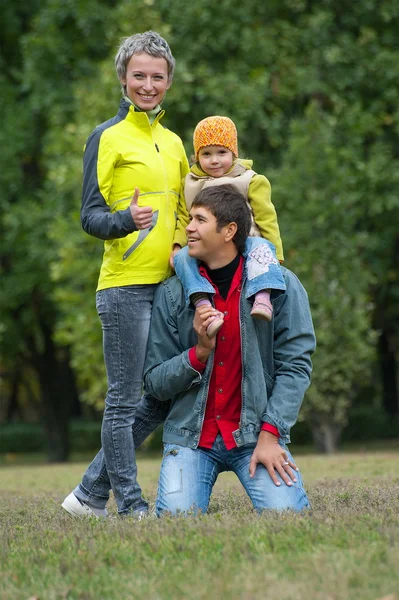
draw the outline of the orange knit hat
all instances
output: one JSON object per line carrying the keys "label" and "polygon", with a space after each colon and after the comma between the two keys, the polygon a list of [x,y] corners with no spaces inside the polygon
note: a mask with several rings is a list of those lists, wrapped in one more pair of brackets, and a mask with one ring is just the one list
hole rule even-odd
{"label": "orange knit hat", "polygon": [[221,116],[210,116],[200,121],[197,125],[194,131],[193,139],[195,158],[198,159],[198,153],[201,148],[212,145],[227,147],[237,158],[238,152],[237,131],[235,125],[232,120],[227,117]]}

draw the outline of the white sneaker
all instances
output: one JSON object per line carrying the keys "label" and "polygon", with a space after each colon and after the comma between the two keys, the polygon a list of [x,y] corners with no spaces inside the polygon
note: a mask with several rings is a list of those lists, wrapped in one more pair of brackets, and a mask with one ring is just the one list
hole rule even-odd
{"label": "white sneaker", "polygon": [[136,521],[140,521],[147,518],[149,515],[149,511],[147,510],[142,510],[140,509],[133,512],[124,513],[120,513],[118,516],[121,518],[128,519],[132,519]]}
{"label": "white sneaker", "polygon": [[92,506],[77,498],[73,492],[66,497],[64,501],[61,505],[68,513],[75,517],[84,517],[107,518],[107,508],[102,509],[96,508]]}

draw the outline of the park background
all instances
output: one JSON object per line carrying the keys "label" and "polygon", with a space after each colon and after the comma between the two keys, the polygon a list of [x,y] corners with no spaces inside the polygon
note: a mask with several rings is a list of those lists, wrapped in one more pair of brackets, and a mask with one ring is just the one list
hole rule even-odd
{"label": "park background", "polygon": [[[190,157],[193,129],[199,120],[214,113],[230,116],[238,127],[241,156],[254,159],[254,168],[270,179],[285,249],[286,265],[300,277],[309,294],[318,342],[312,382],[292,437],[295,444],[314,444],[318,451],[331,452],[347,441],[369,444],[374,440],[390,441],[398,437],[399,213],[399,0],[318,0],[249,0],[245,2],[198,0],[190,4],[183,0],[42,0],[1,2],[1,62],[0,87],[2,114],[0,133],[0,279],[0,454],[12,461],[19,453],[44,452],[51,462],[65,462],[73,452],[93,452],[100,444],[100,421],[106,387],[100,324],[95,311],[95,291],[103,243],[83,233],[79,220],[83,146],[92,128],[116,114],[121,93],[112,62],[121,37],[153,28],[167,38],[177,62],[174,82],[164,101],[164,125],[181,136]],[[148,445],[160,449],[159,434]]]}
{"label": "park background", "polygon": [[[0,93],[1,97],[0,154],[0,594],[1,600],[187,600],[269,600],[399,600],[398,355],[399,290],[398,272],[399,174],[399,0],[228,0],[106,0],[0,0]],[[194,125],[209,114],[226,114],[237,123],[241,155],[254,159],[255,169],[270,178],[285,247],[286,265],[298,274],[309,293],[318,342],[312,383],[293,433],[294,454],[303,476],[312,508],[307,514],[255,514],[238,480],[227,472],[217,480],[208,515],[183,518],[118,519],[113,498],[108,505],[110,516],[106,521],[74,520],[59,506],[81,477],[100,440],[100,422],[105,390],[100,324],[95,311],[95,291],[103,243],[83,233],[79,221],[83,145],[92,128],[116,114],[120,94],[112,62],[121,37],[149,29],[161,32],[170,44],[177,61],[175,81],[166,98],[164,124],[182,137],[189,156]],[[150,506],[154,506],[160,462],[159,434],[138,457],[139,479]]]}

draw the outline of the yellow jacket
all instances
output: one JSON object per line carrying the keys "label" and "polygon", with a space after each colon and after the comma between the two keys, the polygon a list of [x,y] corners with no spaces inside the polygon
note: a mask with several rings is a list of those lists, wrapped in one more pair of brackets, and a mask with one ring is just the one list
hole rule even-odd
{"label": "yellow jacket", "polygon": [[[169,258],[174,244],[186,245],[185,228],[188,222],[188,215],[181,189],[181,182],[189,170],[186,155],[180,138],[159,123],[165,111],[160,112],[151,125],[146,113],[137,111],[122,98],[117,116],[96,127],[86,142],[84,158],[83,191],[81,217],[83,229],[89,234],[104,240],[104,252],[97,290],[128,285],[158,283],[170,275]],[[153,207],[153,219],[150,229],[137,231],[129,207],[136,186],[140,191],[138,205]]]}
{"label": "yellow jacket", "polygon": [[184,192],[186,204],[189,211],[195,197],[203,188],[216,185],[231,184],[246,198],[252,213],[255,227],[251,228],[251,235],[258,235],[272,242],[276,248],[276,256],[282,262],[284,261],[283,246],[280,234],[276,211],[271,199],[271,185],[266,177],[258,174],[252,170],[253,160],[236,159],[231,168],[223,177],[214,178],[206,174],[196,162],[184,179]]}

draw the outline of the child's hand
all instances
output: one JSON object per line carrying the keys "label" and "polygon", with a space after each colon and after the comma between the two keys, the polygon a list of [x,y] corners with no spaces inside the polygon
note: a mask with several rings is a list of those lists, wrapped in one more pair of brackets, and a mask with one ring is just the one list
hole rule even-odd
{"label": "child's hand", "polygon": [[179,244],[175,244],[173,248],[172,252],[170,256],[169,263],[171,268],[174,269],[174,258],[177,253],[181,250],[181,246]]}

